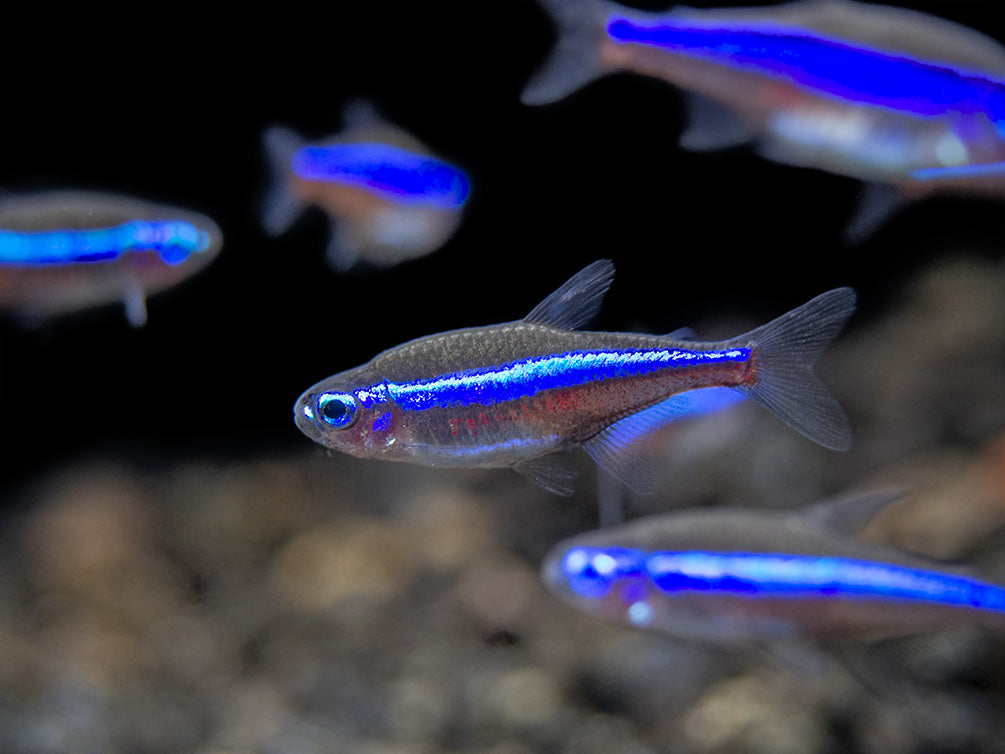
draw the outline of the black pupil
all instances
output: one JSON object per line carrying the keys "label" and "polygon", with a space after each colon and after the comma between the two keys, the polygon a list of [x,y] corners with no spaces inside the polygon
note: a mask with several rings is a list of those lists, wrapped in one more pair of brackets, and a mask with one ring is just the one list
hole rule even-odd
{"label": "black pupil", "polygon": [[325,418],[334,422],[343,418],[349,410],[344,402],[340,400],[334,399],[326,402],[321,408],[321,412]]}

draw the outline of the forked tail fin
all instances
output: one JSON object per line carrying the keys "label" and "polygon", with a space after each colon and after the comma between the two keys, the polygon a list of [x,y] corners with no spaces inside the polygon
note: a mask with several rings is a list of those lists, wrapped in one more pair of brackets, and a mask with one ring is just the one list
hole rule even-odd
{"label": "forked tail fin", "polygon": [[606,72],[599,56],[601,36],[604,32],[604,19],[608,4],[603,0],[538,0],[551,17],[558,30],[558,38],[555,48],[543,66],[534,76],[521,95],[522,103],[530,105],[549,104],[565,97]]}
{"label": "forked tail fin", "polygon": [[749,397],[774,413],[786,423],[812,440],[827,448],[844,451],[851,447],[851,431],[844,411],[813,374],[812,367],[823,348],[836,337],[855,308],[856,296],[851,288],[838,288],[820,295],[799,307],[731,342],[756,348],[756,377],[751,383],[741,388]]}
{"label": "forked tail fin", "polygon": [[285,232],[305,207],[305,203],[290,190],[288,177],[292,156],[303,144],[303,140],[291,130],[283,127],[272,126],[264,134],[265,151],[272,171],[271,183],[264,201],[262,221],[263,227],[270,236],[277,236]]}

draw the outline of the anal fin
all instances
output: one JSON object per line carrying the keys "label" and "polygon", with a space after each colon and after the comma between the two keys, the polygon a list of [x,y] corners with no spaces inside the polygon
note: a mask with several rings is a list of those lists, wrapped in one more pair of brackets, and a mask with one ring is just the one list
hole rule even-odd
{"label": "anal fin", "polygon": [[577,475],[576,470],[552,455],[548,455],[523,461],[515,465],[514,469],[526,479],[549,492],[565,497],[570,497],[574,492],[574,482]]}

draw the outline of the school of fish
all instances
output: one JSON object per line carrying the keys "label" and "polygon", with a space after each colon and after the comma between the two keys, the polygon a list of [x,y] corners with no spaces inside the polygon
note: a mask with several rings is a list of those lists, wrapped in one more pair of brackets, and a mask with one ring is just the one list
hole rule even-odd
{"label": "school of fish", "polygon": [[[574,473],[561,452],[581,447],[599,467],[637,495],[657,489],[650,442],[657,431],[683,416],[697,416],[748,399],[825,449],[849,451],[853,434],[843,410],[813,372],[814,363],[856,310],[856,295],[849,287],[826,291],[764,325],[725,340],[704,343],[683,330],[666,335],[586,331],[614,278],[614,263],[603,258],[580,270],[520,320],[435,333],[388,349],[356,368],[333,360],[333,374],[305,390],[294,405],[294,423],[311,441],[352,456],[440,467],[510,468],[553,494],[573,495]],[[604,0],[539,0],[558,30],[554,53],[523,91],[524,104],[543,105],[560,100],[607,73],[628,72],[659,78],[688,93],[692,120],[678,142],[686,150],[710,150],[753,142],[762,156],[780,163],[828,171],[882,187],[848,224],[851,238],[870,233],[899,203],[939,192],[1005,197],[1005,48],[983,34],[919,11],[840,0],[807,0],[757,8],[676,9],[648,14]],[[541,567],[544,585],[577,609],[630,626],[703,641],[772,643],[802,637],[818,640],[896,636],[965,625],[1005,631],[1005,588],[942,563],[927,562],[859,539],[856,532],[898,495],[872,492],[787,512],[716,508],[663,514],[582,534],[556,545]],[[333,224],[326,259],[337,272],[360,264],[379,268],[424,256],[447,244],[462,222],[472,187],[468,174],[401,129],[384,123],[367,104],[355,103],[344,112],[344,132],[314,141],[276,125],[262,136],[274,180],[265,193],[261,224],[268,236],[282,235],[310,205],[325,211]],[[31,323],[119,301],[134,327],[146,322],[146,298],[205,268],[224,246],[221,231],[211,219],[194,211],[96,192],[60,190],[0,199],[0,307]]]}

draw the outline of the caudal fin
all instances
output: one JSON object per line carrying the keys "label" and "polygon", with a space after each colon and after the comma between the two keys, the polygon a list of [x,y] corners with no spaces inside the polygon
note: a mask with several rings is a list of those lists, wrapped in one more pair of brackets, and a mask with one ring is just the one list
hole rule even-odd
{"label": "caudal fin", "polygon": [[602,0],[538,0],[558,28],[558,41],[550,57],[532,79],[521,95],[521,101],[528,105],[540,105],[552,103],[565,97],[606,72],[599,57],[600,41],[603,34],[607,3]]}
{"label": "caudal fin", "polygon": [[836,336],[855,309],[856,295],[851,288],[838,288],[820,295],[805,304],[733,341],[757,347],[757,380],[741,389],[752,399],[769,409],[790,426],[821,445],[834,450],[848,450],[851,445],[851,430],[842,408],[817,379],[811,368],[823,348]]}
{"label": "caudal fin", "polygon": [[292,157],[302,145],[302,139],[292,131],[283,127],[273,126],[264,133],[265,150],[271,169],[271,184],[267,191],[263,207],[262,225],[265,230],[270,236],[277,236],[285,232],[306,206],[289,188],[288,178]]}

